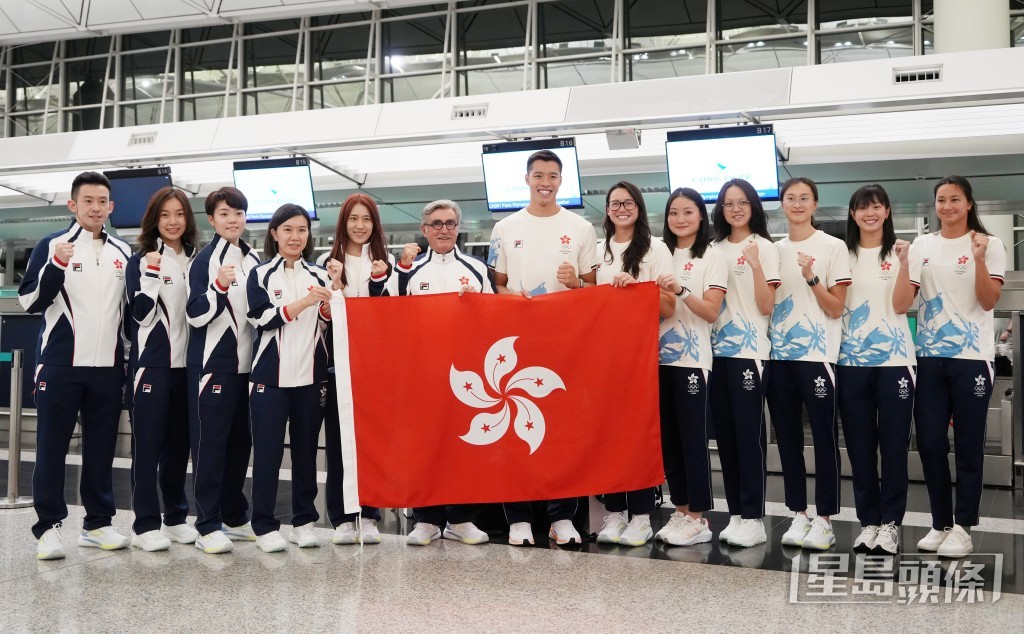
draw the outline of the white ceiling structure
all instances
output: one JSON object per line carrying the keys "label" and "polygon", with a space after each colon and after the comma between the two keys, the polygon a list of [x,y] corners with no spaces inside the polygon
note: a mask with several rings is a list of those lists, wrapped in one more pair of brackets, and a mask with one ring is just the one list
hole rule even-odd
{"label": "white ceiling structure", "polygon": [[356,0],[0,0],[0,44],[14,44],[97,36],[123,32],[136,32],[287,17],[294,17],[426,4],[425,0],[387,0],[371,2]]}

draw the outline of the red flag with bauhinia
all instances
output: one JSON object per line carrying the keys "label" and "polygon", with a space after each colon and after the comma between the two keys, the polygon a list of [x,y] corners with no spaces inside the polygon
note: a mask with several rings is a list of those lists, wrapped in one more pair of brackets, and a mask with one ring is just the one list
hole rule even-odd
{"label": "red flag with bauhinia", "polygon": [[[664,478],[660,446],[658,383],[658,289],[652,282],[623,288],[604,286],[534,297],[447,294],[341,300],[337,292],[332,303],[337,386],[345,465],[346,511],[355,512],[360,502],[383,508],[551,499],[634,490],[661,484]],[[349,374],[340,360],[349,359]]]}

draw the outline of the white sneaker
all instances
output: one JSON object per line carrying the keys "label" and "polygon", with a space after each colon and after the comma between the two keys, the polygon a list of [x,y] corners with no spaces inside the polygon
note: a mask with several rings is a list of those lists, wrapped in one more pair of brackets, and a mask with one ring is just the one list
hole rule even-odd
{"label": "white sneaker", "polygon": [[867,526],[862,526],[861,532],[855,540],[853,546],[854,551],[864,553],[872,551],[876,544],[880,526],[869,525]]}
{"label": "white sneaker", "polygon": [[899,527],[892,523],[888,523],[878,527],[877,537],[874,542],[874,550],[891,555],[896,555],[899,550]]}
{"label": "white sneaker", "polygon": [[835,536],[830,521],[818,515],[811,523],[810,529],[803,538],[802,547],[806,549],[825,551],[832,547],[835,543]]}
{"label": "white sneaker", "polygon": [[454,524],[447,523],[443,535],[444,539],[459,541],[465,544],[475,545],[489,542],[489,537],[487,533],[481,530],[472,522],[466,522]]}
{"label": "white sneaker", "polygon": [[382,540],[380,533],[376,525],[376,520],[371,519],[363,517],[365,518],[360,518],[361,538],[363,544],[379,544]]}
{"label": "white sneaker", "polygon": [[763,520],[759,519],[741,519],[739,526],[733,529],[733,532],[729,536],[728,543],[733,546],[748,548],[767,542],[766,533]]}
{"label": "white sneaker", "polygon": [[336,527],[331,539],[332,543],[338,545],[346,545],[358,543],[358,537],[354,522],[345,522]]}
{"label": "white sneaker", "polygon": [[731,515],[730,518],[729,523],[726,528],[721,531],[718,537],[719,541],[729,544],[733,534],[743,521],[741,515]]}
{"label": "white sneaker", "polygon": [[172,526],[163,525],[160,529],[164,536],[173,542],[184,544],[193,544],[197,538],[199,534],[197,530],[187,524],[184,523]]}
{"label": "white sneaker", "polygon": [[406,544],[413,545],[424,546],[428,545],[433,541],[441,538],[441,532],[439,526],[424,522],[417,522],[414,527],[407,537]]}
{"label": "white sneaker", "polygon": [[597,542],[615,544],[619,543],[620,536],[628,525],[627,518],[627,514],[624,510],[623,512],[614,512],[604,517],[604,523],[602,528],[597,537]]}
{"label": "white sneaker", "polygon": [[645,545],[653,536],[649,515],[644,514],[634,515],[627,527],[620,535],[618,543],[622,545],[636,547]]}
{"label": "white sneaker", "polygon": [[82,530],[77,544],[81,547],[93,547],[105,550],[117,550],[125,548],[131,543],[128,537],[121,534],[111,526],[106,526],[99,529],[90,531]]}
{"label": "white sneaker", "polygon": [[313,522],[302,525],[294,526],[289,534],[289,541],[297,545],[301,548],[320,547],[321,543],[314,529]]}
{"label": "white sneaker", "polygon": [[285,551],[287,548],[287,542],[279,531],[271,531],[271,532],[261,535],[256,538],[256,544],[264,553],[272,553]]}
{"label": "white sneaker", "polygon": [[531,524],[527,522],[518,522],[510,525],[508,544],[516,546],[533,546],[535,542],[533,537]]}
{"label": "white sneaker", "polygon": [[152,530],[143,533],[134,535],[131,541],[132,546],[147,552],[151,552],[164,551],[169,549],[171,545],[171,541],[158,530]]}
{"label": "white sneaker", "polygon": [[552,523],[549,532],[549,539],[555,540],[558,545],[575,544],[580,544],[582,541],[580,535],[570,520],[559,520]]}
{"label": "white sneaker", "polygon": [[655,535],[656,540],[664,541],[666,535],[677,530],[681,527],[686,514],[676,511],[675,510],[666,523]]}
{"label": "white sneaker", "polygon": [[973,553],[973,543],[970,535],[961,525],[955,524],[951,529],[946,529],[947,534],[945,539],[936,552],[939,556],[951,558],[961,558]]}
{"label": "white sneaker", "polygon": [[686,515],[684,519],[681,527],[677,530],[668,534],[664,538],[664,543],[675,546],[689,546],[709,542],[714,537],[709,527],[707,519],[703,518],[697,519],[690,516]]}
{"label": "white sneaker", "polygon": [[218,554],[231,552],[233,549],[233,544],[225,534],[221,531],[213,531],[206,535],[199,535],[193,545],[207,554]]}
{"label": "white sneaker", "polygon": [[65,558],[65,553],[59,531],[61,525],[59,523],[45,532],[37,541],[37,559],[42,560],[52,560]]}
{"label": "white sneaker", "polygon": [[929,530],[928,534],[918,542],[917,546],[920,551],[933,552],[937,552],[940,547],[946,538],[950,529],[946,529],[945,531],[934,529]]}
{"label": "white sneaker", "polygon": [[246,522],[245,524],[235,527],[227,526],[226,524],[222,525],[222,531],[227,538],[232,541],[256,541],[257,537],[252,529],[251,522]]}
{"label": "white sneaker", "polygon": [[780,543],[785,546],[802,546],[804,538],[810,529],[811,523],[807,516],[801,513],[796,513],[793,519],[790,527],[783,536]]}

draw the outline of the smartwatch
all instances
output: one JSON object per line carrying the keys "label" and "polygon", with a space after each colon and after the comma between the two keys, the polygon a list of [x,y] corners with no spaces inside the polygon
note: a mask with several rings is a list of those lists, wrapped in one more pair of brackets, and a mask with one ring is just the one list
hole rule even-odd
{"label": "smartwatch", "polygon": [[807,280],[807,283],[809,287],[813,287],[819,284],[820,281],[818,276],[814,276],[811,280]]}

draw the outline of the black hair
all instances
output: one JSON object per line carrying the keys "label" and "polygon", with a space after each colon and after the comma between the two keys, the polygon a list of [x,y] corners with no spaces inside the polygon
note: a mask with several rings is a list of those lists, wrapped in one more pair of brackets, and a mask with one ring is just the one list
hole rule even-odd
{"label": "black hair", "polygon": [[696,258],[702,258],[712,239],[712,233],[706,204],[700,194],[692,188],[677,188],[670,195],[666,203],[663,233],[663,240],[673,255],[676,249],[677,237],[671,230],[669,222],[669,215],[671,206],[674,200],[681,197],[689,199],[697,206],[701,219],[701,224],[697,232],[693,243],[690,248],[690,256]]}
{"label": "black hair", "polygon": [[[264,256],[268,259],[272,258],[278,254],[277,243],[273,231],[292,218],[299,216],[304,217],[307,223],[307,228],[311,228],[311,219],[309,213],[301,205],[286,203],[277,209],[272,216],[267,228],[264,244]],[[312,234],[310,233],[302,253],[302,258],[307,261],[313,256],[313,243]]]}
{"label": "black hair", "polygon": [[551,161],[557,163],[560,174],[563,167],[561,159],[553,152],[549,150],[540,150],[530,155],[526,163],[527,171],[526,169],[527,175],[531,171],[533,163],[537,161]]}
{"label": "black hair", "polygon": [[[990,234],[985,228],[980,220],[977,209],[977,205],[970,182],[965,177],[954,175],[949,175],[940,180],[935,186],[933,192],[933,197],[936,196],[939,188],[944,185],[953,185],[961,189],[961,190],[970,203],[970,207],[967,216],[967,225],[970,230],[988,235]],[[940,227],[941,229],[941,220],[939,220]]]}
{"label": "black hair", "polygon": [[613,191],[617,189],[625,189],[636,203],[637,207],[637,218],[632,239],[629,245],[622,254],[622,271],[628,273],[635,278],[639,278],[640,265],[650,249],[652,238],[649,222],[644,199],[638,187],[630,182],[620,181],[608,189],[606,196],[606,212],[603,226],[605,235],[605,260],[611,262],[614,258],[611,251],[610,245],[615,232],[615,225],[607,214],[607,210]]}
{"label": "black hair", "polygon": [[857,254],[860,242],[860,229],[854,218],[855,211],[877,203],[886,208],[887,216],[883,222],[880,260],[884,261],[892,251],[896,238],[890,200],[884,188],[879,183],[859,187],[852,195],[849,204],[845,241],[848,248],[851,253]]}
{"label": "black hair", "polygon": [[216,209],[218,203],[225,202],[232,208],[247,211],[248,203],[244,194],[238,189],[234,187],[222,187],[209,194],[205,200],[204,206],[207,215],[212,216]]}
{"label": "black hair", "polygon": [[163,206],[170,200],[176,200],[183,208],[185,215],[185,228],[181,238],[182,243],[187,247],[186,252],[191,251],[198,244],[198,232],[193,212],[189,200],[183,192],[172,187],[164,187],[154,193],[149,202],[140,224],[140,233],[137,240],[141,251],[145,253],[156,251],[160,216]]}
{"label": "black hair", "polygon": [[752,233],[760,236],[769,241],[773,241],[769,233],[767,219],[762,202],[755,188],[746,180],[737,178],[727,181],[721,188],[712,213],[715,240],[720,241],[726,240],[730,236],[732,229],[725,217],[723,211],[723,200],[728,189],[734,187],[741,189],[748,200],[750,204],[751,215],[748,226]]}
{"label": "black hair", "polygon": [[783,197],[788,189],[798,184],[803,184],[807,186],[811,189],[815,203],[819,202],[819,194],[818,189],[814,181],[809,178],[801,176],[796,177],[792,177],[783,184],[780,190],[780,198]]}
{"label": "black hair", "polygon": [[99,185],[107,188],[108,194],[108,198],[112,188],[109,179],[104,175],[98,172],[92,171],[89,171],[78,174],[73,180],[71,188],[71,199],[76,201],[81,185]]}

